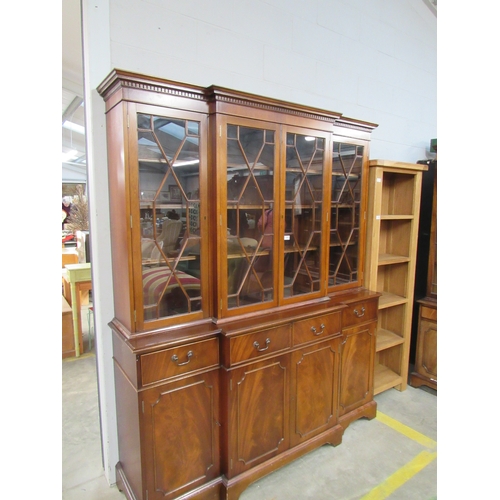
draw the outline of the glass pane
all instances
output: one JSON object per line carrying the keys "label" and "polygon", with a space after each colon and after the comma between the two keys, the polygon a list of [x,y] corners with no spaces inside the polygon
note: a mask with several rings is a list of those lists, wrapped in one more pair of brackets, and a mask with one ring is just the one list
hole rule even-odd
{"label": "glass pane", "polygon": [[139,193],[140,199],[141,243],[143,278],[144,318],[150,320],[201,310],[199,165],[200,124],[196,122],[152,115],[138,114]]}
{"label": "glass pane", "polygon": [[309,136],[287,133],[285,205],[285,228],[284,241],[285,245],[284,262],[284,296],[288,297],[320,291],[321,245],[321,222],[323,190],[324,151],[325,139]]}
{"label": "glass pane", "polygon": [[275,131],[228,124],[227,131],[227,231],[228,309],[256,303],[274,300],[272,257],[274,245],[273,210],[274,159],[275,149]]}
{"label": "glass pane", "polygon": [[361,178],[362,171],[364,147],[345,143],[333,143],[332,194],[330,224],[329,266],[328,285],[332,286],[355,282],[358,280],[359,241],[360,226]]}

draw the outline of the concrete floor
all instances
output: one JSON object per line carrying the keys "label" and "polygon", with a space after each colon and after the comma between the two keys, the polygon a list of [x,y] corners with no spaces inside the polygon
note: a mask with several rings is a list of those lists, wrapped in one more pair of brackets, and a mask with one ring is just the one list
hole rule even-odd
{"label": "concrete floor", "polygon": [[[240,500],[384,500],[432,500],[437,498],[437,393],[429,389],[407,387],[406,391],[400,392],[393,389],[377,395],[378,417],[371,421],[362,419],[352,423],[344,433],[342,444],[336,447],[323,446],[253,484],[240,496]],[[80,357],[62,360],[62,500],[124,500],[125,496],[114,486],[109,486],[104,476],[101,454],[95,356],[93,350]]]}

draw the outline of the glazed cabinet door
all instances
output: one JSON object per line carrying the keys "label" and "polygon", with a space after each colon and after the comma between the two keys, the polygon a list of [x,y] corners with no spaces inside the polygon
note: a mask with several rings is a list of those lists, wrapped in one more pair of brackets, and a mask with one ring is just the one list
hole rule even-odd
{"label": "glazed cabinet door", "polygon": [[339,338],[306,347],[292,353],[291,400],[291,446],[294,446],[332,427],[337,423],[339,378]]}
{"label": "glazed cabinet door", "polygon": [[328,287],[337,289],[346,288],[355,284],[361,284],[361,267],[363,260],[362,256],[364,227],[365,221],[364,214],[366,202],[363,195],[366,172],[367,148],[363,143],[345,143],[334,140],[332,147],[333,156],[332,160],[331,193],[329,216],[330,224],[329,235],[328,266]]}
{"label": "glazed cabinet door", "polygon": [[129,173],[131,196],[131,220],[134,270],[136,323],[139,330],[167,324],[177,321],[179,316],[186,315],[193,319],[205,316],[208,307],[205,274],[207,221],[206,212],[206,116],[199,113],[192,113],[130,103],[128,111],[130,142]]}
{"label": "glazed cabinet door", "polygon": [[325,202],[326,172],[331,156],[329,152],[331,133],[229,116],[219,118],[217,125],[219,135],[216,161],[218,170],[217,179],[221,209],[219,216],[219,242],[217,255],[220,272],[220,308],[222,316],[235,315],[318,297],[326,293],[326,272],[325,236],[328,227],[325,215]]}
{"label": "glazed cabinet door", "polygon": [[373,399],[373,382],[375,347],[377,322],[375,321],[361,325],[344,329],[342,333],[342,338],[340,347],[341,361],[341,369],[340,400],[339,415],[343,415],[369,402]]}
{"label": "glazed cabinet door", "polygon": [[232,370],[228,374],[228,382],[229,414],[227,472],[226,477],[231,478],[277,455],[289,448],[289,355],[283,355],[268,360],[254,363]]}
{"label": "glazed cabinet door", "polygon": [[143,457],[143,472],[145,476],[144,498],[149,500],[156,499],[166,500],[175,498],[203,484],[219,475],[219,412],[218,369],[143,391],[141,398],[142,411]]}
{"label": "glazed cabinet door", "polygon": [[218,254],[221,272],[221,307],[223,314],[233,311],[234,313],[246,307],[261,309],[277,303],[276,286],[276,247],[275,200],[277,196],[276,170],[278,161],[278,141],[279,137],[277,125],[259,121],[239,119],[229,117],[220,121],[219,128],[220,132],[218,162],[222,167],[218,173],[218,184],[224,209],[218,214],[220,225],[220,242]]}
{"label": "glazed cabinet door", "polygon": [[325,174],[327,162],[330,157],[328,150],[329,134],[287,126],[284,131],[282,158],[283,166],[282,183],[284,187],[283,200],[283,234],[279,239],[282,244],[282,271],[279,276],[283,281],[281,287],[284,302],[297,301],[318,296],[326,291],[324,285],[326,278],[324,274],[325,264],[323,246],[326,225],[323,211],[325,194]]}

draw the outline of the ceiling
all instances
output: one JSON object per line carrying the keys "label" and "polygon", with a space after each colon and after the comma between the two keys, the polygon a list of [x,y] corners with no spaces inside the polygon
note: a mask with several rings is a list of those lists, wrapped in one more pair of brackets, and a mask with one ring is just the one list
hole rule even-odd
{"label": "ceiling", "polygon": [[[86,166],[85,123],[83,101],[83,75],[80,0],[62,0],[62,142],[63,166],[65,171],[73,172],[77,175],[86,176]],[[426,5],[437,15],[437,0],[423,0]]]}

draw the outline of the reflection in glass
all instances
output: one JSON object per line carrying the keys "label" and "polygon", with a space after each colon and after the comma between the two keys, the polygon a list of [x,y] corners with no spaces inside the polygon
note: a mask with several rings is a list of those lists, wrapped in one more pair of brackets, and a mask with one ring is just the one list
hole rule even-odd
{"label": "reflection in glass", "polygon": [[285,245],[284,262],[284,296],[287,297],[320,291],[321,245],[321,222],[323,187],[324,151],[325,139],[296,134],[288,133],[286,144],[286,179],[285,202],[285,228],[284,241]]}
{"label": "reflection in glass", "polygon": [[329,265],[328,286],[335,286],[358,281],[359,238],[360,230],[360,214],[362,169],[364,148],[353,144],[333,143],[332,190],[329,257]]}
{"label": "reflection in glass", "polygon": [[275,139],[275,131],[234,125],[227,125],[227,247],[228,309],[250,304],[274,300],[272,258],[274,243],[273,214],[273,199]]}
{"label": "reflection in glass", "polygon": [[137,115],[138,130],[139,182],[144,313],[145,321],[201,310],[199,186],[199,155],[200,126],[199,122],[142,114]]}

